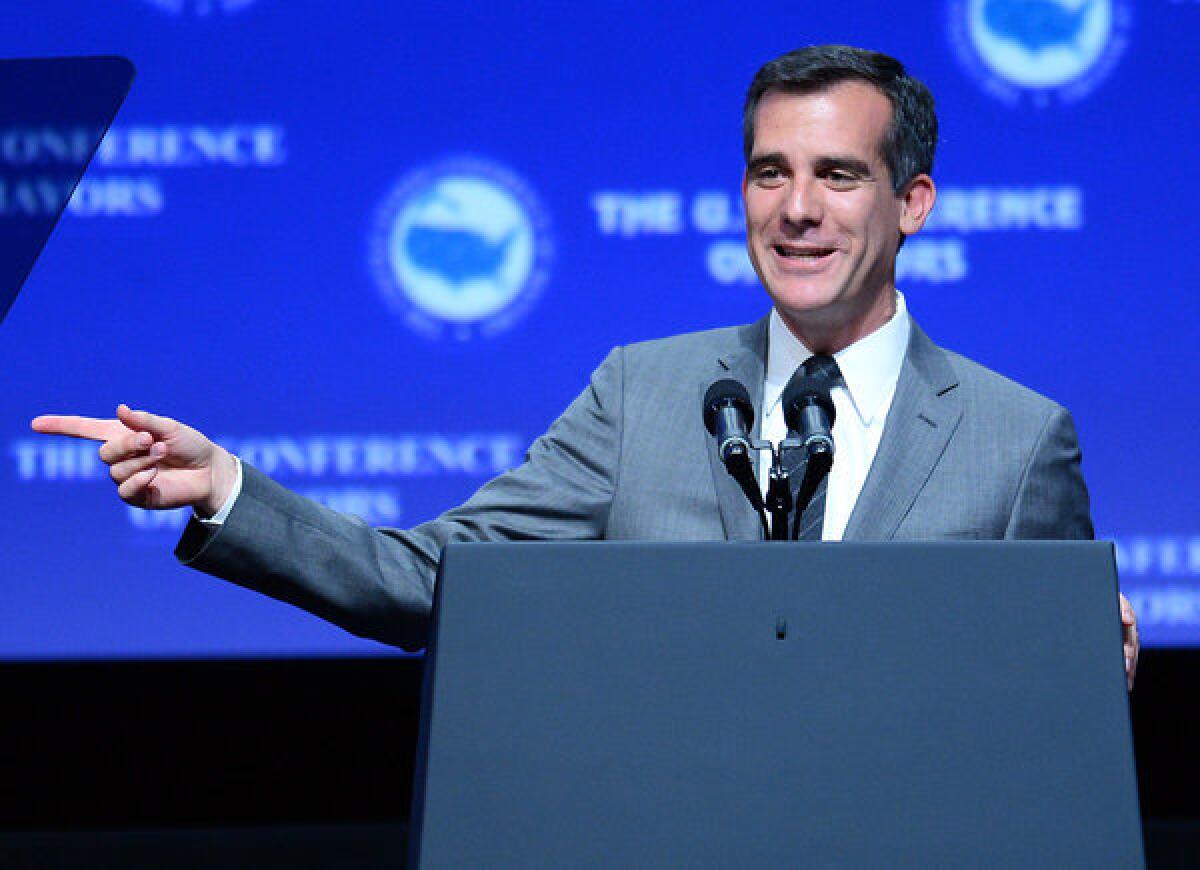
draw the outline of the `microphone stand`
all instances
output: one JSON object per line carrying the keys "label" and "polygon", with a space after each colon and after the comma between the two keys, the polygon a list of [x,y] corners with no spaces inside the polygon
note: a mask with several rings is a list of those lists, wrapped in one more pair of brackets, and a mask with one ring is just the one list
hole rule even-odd
{"label": "microphone stand", "polygon": [[[771,518],[769,540],[788,541],[789,516],[793,508],[793,501],[788,473],[781,462],[783,443],[777,447],[768,443],[765,446],[771,451],[772,463],[769,473],[765,507]],[[764,530],[767,523],[764,516]]]}
{"label": "microphone stand", "polygon": [[[832,463],[832,454],[819,450],[813,451],[806,462],[805,473],[796,498],[793,497],[789,473],[781,461],[785,451],[806,449],[804,440],[790,436],[776,445],[764,439],[745,440],[731,451],[726,466],[758,514],[765,539],[775,541],[795,540],[799,530],[799,521],[822,478],[829,470]],[[771,452],[771,459],[766,496],[764,501],[750,458],[750,450]]]}

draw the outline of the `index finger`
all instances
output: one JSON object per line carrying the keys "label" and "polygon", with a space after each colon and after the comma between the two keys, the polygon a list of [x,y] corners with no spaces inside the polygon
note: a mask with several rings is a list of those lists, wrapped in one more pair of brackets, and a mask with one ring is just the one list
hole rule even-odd
{"label": "index finger", "polygon": [[104,419],[72,415],[41,415],[31,421],[32,430],[45,434],[55,434],[99,441],[107,441],[129,430],[116,419]]}

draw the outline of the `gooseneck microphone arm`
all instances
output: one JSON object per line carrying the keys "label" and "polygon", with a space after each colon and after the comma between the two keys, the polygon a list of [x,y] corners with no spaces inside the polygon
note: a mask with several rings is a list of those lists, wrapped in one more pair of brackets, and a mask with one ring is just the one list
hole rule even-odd
{"label": "gooseneck microphone arm", "polygon": [[769,530],[762,495],[760,491],[752,460],[749,453],[731,460],[726,466],[737,482],[758,515],[764,536],[768,536]]}
{"label": "gooseneck microphone arm", "polygon": [[832,465],[832,453],[823,452],[815,456],[810,456],[796,494],[795,501],[797,508],[792,519],[791,539],[795,540],[799,538],[804,512],[807,507],[812,500],[821,482],[828,474]]}

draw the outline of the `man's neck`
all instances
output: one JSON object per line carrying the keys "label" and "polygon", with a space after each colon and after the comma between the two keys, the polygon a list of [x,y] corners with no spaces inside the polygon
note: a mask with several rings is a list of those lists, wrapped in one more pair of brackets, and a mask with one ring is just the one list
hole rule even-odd
{"label": "man's neck", "polygon": [[795,338],[813,353],[833,355],[878,330],[890,321],[896,312],[896,292],[894,286],[889,286],[875,298],[870,307],[864,312],[848,318],[839,312],[816,314],[797,318],[778,308],[781,320]]}

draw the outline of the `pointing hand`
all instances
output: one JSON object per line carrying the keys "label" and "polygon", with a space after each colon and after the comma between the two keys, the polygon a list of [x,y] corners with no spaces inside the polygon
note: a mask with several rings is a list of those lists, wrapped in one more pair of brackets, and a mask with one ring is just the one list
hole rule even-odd
{"label": "pointing hand", "polygon": [[32,430],[46,434],[57,434],[103,442],[99,450],[99,458],[110,466],[110,475],[118,487],[118,495],[129,504],[146,509],[164,509],[191,506],[202,516],[211,516],[217,512],[231,493],[236,477],[236,461],[230,453],[193,428],[169,418],[131,409],[123,404],[117,408],[117,419],[103,419],[79,416],[43,415],[32,420]]}

